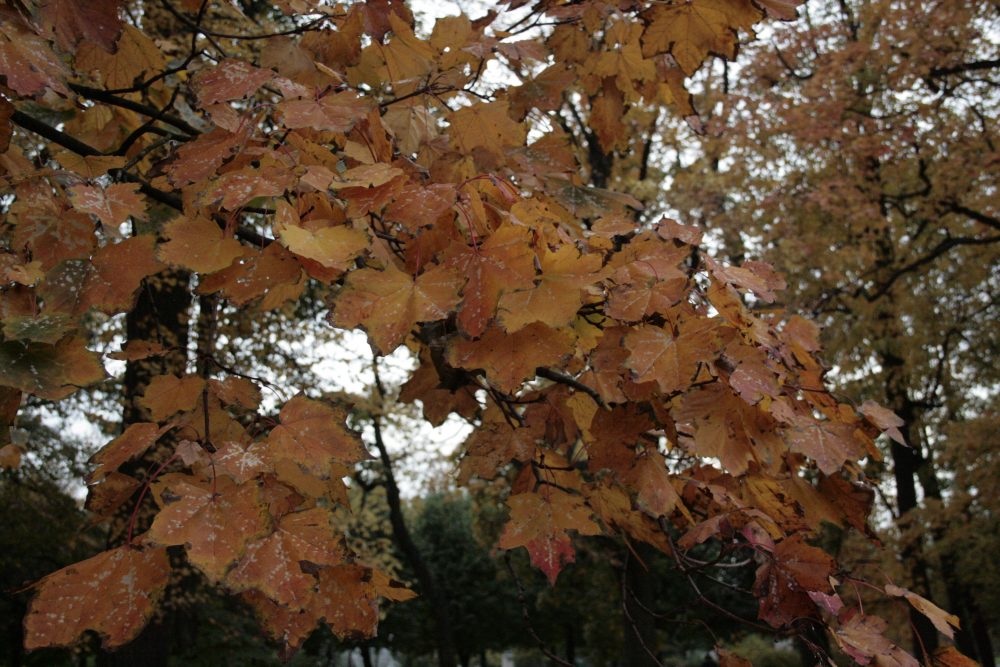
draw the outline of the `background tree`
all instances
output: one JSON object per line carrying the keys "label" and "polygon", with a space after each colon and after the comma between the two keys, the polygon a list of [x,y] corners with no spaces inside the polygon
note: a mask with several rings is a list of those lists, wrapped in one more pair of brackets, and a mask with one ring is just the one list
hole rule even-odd
{"label": "background tree", "polygon": [[[909,445],[890,443],[896,545],[906,564],[909,586],[946,603],[963,618],[959,646],[986,664],[994,664],[989,630],[997,626],[982,598],[992,586],[983,586],[979,573],[960,567],[959,560],[984,548],[968,528],[989,514],[976,498],[980,492],[955,481],[954,454],[966,427],[980,433],[982,419],[996,410],[996,319],[1000,238],[995,192],[998,70],[997,15],[994,3],[905,3],[887,2],[811,2],[803,30],[776,29],[768,42],[751,46],[746,65],[735,72],[719,68],[707,78],[704,108],[712,110],[709,136],[700,139],[679,126],[686,145],[700,147],[676,158],[671,204],[711,222],[724,253],[737,260],[748,254],[762,254],[787,276],[789,306],[812,313],[823,326],[827,358],[837,368],[836,383],[852,398],[876,397],[904,419],[899,430]],[[932,648],[938,634],[926,620],[913,615],[920,642]]]}

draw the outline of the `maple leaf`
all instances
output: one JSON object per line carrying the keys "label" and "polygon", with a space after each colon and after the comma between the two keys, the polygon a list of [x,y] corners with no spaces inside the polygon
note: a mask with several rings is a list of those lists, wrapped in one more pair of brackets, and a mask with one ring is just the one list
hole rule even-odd
{"label": "maple leaf", "polygon": [[891,411],[870,400],[865,400],[860,407],[860,412],[873,424],[880,429],[893,440],[904,446],[908,445],[907,444],[899,428],[905,425],[905,421]]}
{"label": "maple leaf", "polygon": [[58,400],[71,394],[81,387],[103,380],[107,374],[97,355],[86,349],[84,342],[78,338],[67,337],[53,345],[13,341],[0,343],[0,385],[8,386],[50,400]]}
{"label": "maple leaf", "polygon": [[890,584],[885,586],[885,591],[889,596],[905,598],[913,607],[930,620],[936,629],[950,639],[954,639],[954,630],[960,627],[959,617],[946,612],[925,598],[910,591],[894,585]]}
{"label": "maple leaf", "polygon": [[884,635],[889,624],[879,616],[854,613],[834,631],[833,635],[839,646],[859,664],[866,665],[874,660],[878,666],[895,667],[918,667],[920,663]]}
{"label": "maple leaf", "polygon": [[478,151],[487,155],[490,160],[502,160],[509,149],[523,145],[526,135],[524,126],[514,121],[508,114],[507,104],[502,102],[489,104],[481,103],[464,108],[452,113],[449,119],[452,139],[458,150],[464,154],[474,154]]}
{"label": "maple leaf", "polygon": [[535,274],[534,257],[529,244],[530,233],[526,229],[507,224],[500,227],[479,246],[453,245],[445,257],[442,265],[456,269],[469,278],[464,288],[458,316],[458,322],[463,331],[475,338],[483,333],[493,316],[500,297],[504,291],[532,287]]}
{"label": "maple leaf", "polygon": [[248,545],[246,553],[226,577],[226,583],[235,590],[257,589],[278,603],[300,608],[305,607],[317,582],[316,577],[303,571],[303,565],[334,565],[344,562],[347,555],[342,539],[334,534],[328,511],[318,507],[284,515],[278,522],[273,533]]}
{"label": "maple leaf", "polygon": [[165,546],[184,545],[189,560],[210,579],[216,581],[222,580],[229,568],[244,554],[249,543],[267,533],[270,528],[270,519],[263,501],[260,486],[253,482],[238,485],[221,476],[210,488],[192,482],[193,478],[184,475],[168,476],[157,479],[156,498],[161,507],[146,536],[149,542]]}
{"label": "maple leaf", "polygon": [[802,453],[815,460],[820,470],[827,475],[832,475],[841,469],[846,462],[864,456],[865,452],[861,445],[854,436],[855,427],[845,423],[825,421],[818,421],[808,416],[799,416],[785,432],[785,436],[791,451]]}
{"label": "maple leaf", "polygon": [[344,91],[323,96],[318,98],[285,100],[277,105],[284,126],[289,129],[306,128],[346,133],[359,121],[366,116],[371,107],[369,102],[360,98],[353,92]]}
{"label": "maple leaf", "polygon": [[333,224],[302,223],[298,221],[298,215],[286,204],[280,202],[274,225],[275,231],[280,235],[282,243],[292,252],[300,256],[317,262],[323,266],[340,271],[346,270],[352,265],[355,258],[368,248],[369,242],[367,235],[363,232],[347,225]]}
{"label": "maple leaf", "polygon": [[749,0],[691,0],[682,4],[655,6],[648,15],[649,24],[642,36],[642,54],[648,57],[657,53],[670,52],[687,76],[693,74],[710,53],[733,59],[736,53],[738,29],[749,30],[763,15]]}
{"label": "maple leaf", "polygon": [[535,492],[514,495],[506,500],[511,510],[510,517],[499,540],[499,548],[507,550],[523,546],[528,550],[532,564],[544,572],[553,586],[564,565],[575,561],[575,552],[567,532],[572,529],[581,535],[595,535],[600,533],[600,528],[590,517],[590,511],[579,496],[572,495],[549,486],[543,486]]}
{"label": "maple leaf", "polygon": [[805,543],[801,535],[795,535],[778,543],[774,549],[773,559],[758,568],[754,589],[761,596],[759,617],[775,627],[780,627],[802,616],[815,615],[815,607],[807,592],[811,591],[827,593],[833,590],[828,580],[834,569],[834,560],[822,550]]}
{"label": "maple leaf", "polygon": [[166,69],[166,60],[162,52],[150,38],[136,27],[126,23],[115,45],[114,52],[109,54],[101,45],[87,41],[80,44],[77,50],[74,63],[76,69],[87,72],[97,72],[108,89],[126,88],[131,86],[140,78]]}
{"label": "maple leaf", "polygon": [[[207,179],[214,175],[221,165],[231,159],[247,140],[248,129],[232,132],[222,128],[216,128],[211,131],[198,136],[192,141],[186,143],[177,150],[176,159],[165,169],[169,180],[174,186],[184,186]],[[246,123],[248,127],[252,128],[252,124]]]}
{"label": "maple leaf", "polygon": [[583,302],[584,289],[602,280],[601,272],[602,258],[598,255],[580,255],[572,246],[564,245],[554,252],[546,251],[540,259],[541,275],[535,287],[505,292],[498,302],[498,319],[508,333],[513,333],[534,322],[540,322],[554,328],[564,327],[572,322]]}
{"label": "maple leaf", "polygon": [[186,268],[201,273],[210,273],[224,269],[243,254],[242,245],[236,239],[226,236],[223,230],[210,220],[200,217],[189,218],[184,216],[179,216],[164,226],[163,233],[169,240],[159,246],[158,258],[169,264]]}
{"label": "maple leaf", "polygon": [[90,463],[95,464],[95,468],[87,477],[88,483],[96,483],[118,469],[122,464],[137,457],[147,450],[162,434],[157,423],[132,423],[125,429],[121,435],[108,443],[91,457]]}
{"label": "maple leaf", "polygon": [[207,294],[219,291],[234,305],[242,306],[255,299],[262,297],[260,308],[275,307],[285,300],[286,296],[297,296],[297,293],[287,294],[284,290],[304,287],[303,271],[293,255],[280,244],[274,243],[269,245],[261,252],[255,252],[248,249],[242,249],[243,254],[224,269],[203,277],[199,283],[199,292]]}
{"label": "maple leaf", "polygon": [[357,436],[344,427],[346,416],[342,410],[302,396],[295,396],[284,405],[279,415],[280,425],[274,428],[268,436],[268,451],[276,459],[287,458],[303,466],[315,475],[329,475],[331,464],[335,462],[350,464],[370,457]]}
{"label": "maple leaf", "polygon": [[81,314],[93,306],[108,315],[129,310],[133,303],[135,294],[145,278],[159,272],[165,266],[155,257],[155,238],[151,235],[131,236],[117,243],[104,246],[95,253],[91,260],[92,269],[83,282],[78,302],[71,312]]}
{"label": "maple leaf", "polygon": [[271,70],[257,68],[244,61],[230,58],[220,61],[216,66],[199,72],[192,82],[197,94],[199,105],[204,108],[215,103],[241,99],[253,94],[261,87],[270,82],[274,75]]}
{"label": "maple leaf", "polygon": [[30,650],[46,647],[71,645],[85,630],[93,630],[100,634],[105,648],[112,648],[126,644],[137,636],[152,616],[157,602],[167,584],[170,568],[166,550],[162,548],[138,549],[129,545],[124,545],[62,569],[45,577],[36,585],[38,592],[30,604],[25,621],[25,649]]}
{"label": "maple leaf", "polygon": [[44,0],[39,4],[38,15],[44,32],[52,36],[59,47],[65,51],[71,51],[81,42],[95,43],[109,53],[113,52],[124,25],[119,16],[119,0],[93,0],[89,2],[81,3],[74,0]]}
{"label": "maple leaf", "polygon": [[32,97],[41,95],[50,89],[69,97],[70,93],[64,82],[69,74],[61,59],[54,53],[45,39],[8,21],[2,21],[0,25],[0,29],[6,36],[8,40],[0,40],[0,74],[6,79],[6,85],[20,95]]}
{"label": "maple leaf", "polygon": [[333,324],[345,328],[364,327],[372,341],[381,354],[389,354],[403,342],[416,323],[444,319],[459,301],[459,290],[464,282],[456,271],[439,267],[423,273],[415,279],[391,265],[382,271],[364,269],[352,272],[347,279],[344,289],[337,298],[333,315]]}
{"label": "maple leaf", "polygon": [[448,363],[455,368],[482,369],[490,383],[500,390],[508,393],[516,391],[524,381],[534,377],[536,368],[543,366],[561,366],[564,360],[571,355],[575,337],[565,330],[553,329],[543,324],[534,323],[512,334],[507,334],[495,327],[487,330],[483,336],[475,340],[467,340],[459,337],[453,338],[447,349]]}
{"label": "maple leaf", "polygon": [[152,378],[138,404],[148,409],[153,420],[160,421],[176,413],[193,410],[201,398],[205,385],[204,379],[196,375],[187,375],[183,377],[179,377],[172,375],[159,375]]}

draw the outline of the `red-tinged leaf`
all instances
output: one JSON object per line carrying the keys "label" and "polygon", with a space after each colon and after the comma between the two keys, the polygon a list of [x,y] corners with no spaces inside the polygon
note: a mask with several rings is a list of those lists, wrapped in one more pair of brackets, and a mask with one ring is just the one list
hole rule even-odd
{"label": "red-tinged leaf", "polygon": [[270,82],[274,75],[271,70],[257,68],[244,61],[230,58],[220,61],[216,66],[198,73],[195,77],[193,83],[198,99],[199,106],[203,108],[216,103],[240,99],[252,95],[262,86]]}
{"label": "red-tinged leaf", "polygon": [[862,444],[854,436],[855,429],[852,425],[838,422],[818,421],[810,417],[800,416],[795,420],[790,428],[785,431],[785,437],[791,451],[805,454],[814,460],[821,471],[827,475],[832,475],[841,469],[846,462],[864,456],[865,450]]}
{"label": "red-tinged leaf", "polygon": [[266,302],[269,296],[278,294],[287,286],[301,285],[304,281],[302,268],[289,251],[279,244],[272,243],[260,253],[244,248],[242,257],[235,260],[228,267],[204,277],[199,284],[198,290],[202,293],[212,293],[218,291],[234,305],[241,306],[263,296]]}
{"label": "red-tinged leaf", "polygon": [[320,620],[311,609],[294,609],[278,604],[259,591],[251,590],[240,595],[252,608],[266,635],[283,646],[280,652],[281,658],[288,661],[319,624]]}
{"label": "red-tinged leaf", "polygon": [[4,77],[7,86],[20,95],[27,97],[38,97],[50,89],[69,97],[70,93],[64,82],[68,73],[62,61],[52,50],[46,40],[33,33],[15,26],[9,22],[5,22],[2,27],[9,40],[0,40],[0,76]]}
{"label": "red-tinged leaf", "polygon": [[148,541],[165,546],[184,545],[189,560],[213,581],[221,581],[229,568],[245,554],[248,543],[270,532],[270,521],[259,485],[252,482],[237,486],[224,477],[217,478],[215,485],[204,486],[193,478],[174,474],[158,481],[156,497],[161,506],[148,533]]}
{"label": "red-tinged leaf", "polygon": [[93,270],[88,273],[83,285],[79,300],[74,312],[80,314],[93,307],[107,314],[113,314],[130,310],[134,302],[135,294],[145,278],[161,271],[165,267],[155,256],[155,238],[151,235],[131,236],[118,243],[106,245],[96,252],[91,261]]}
{"label": "red-tinged leaf", "polygon": [[205,381],[197,375],[187,375],[181,378],[173,375],[160,375],[152,378],[143,395],[139,400],[139,404],[148,409],[153,420],[160,421],[176,413],[193,410],[198,404],[205,386]]}
{"label": "red-tinged leaf", "polygon": [[634,460],[630,469],[621,476],[622,481],[637,492],[637,500],[640,506],[652,516],[657,517],[668,515],[679,507],[686,515],[687,511],[683,506],[668,473],[665,460],[659,452],[648,450]]}
{"label": "red-tinged leaf", "polygon": [[367,115],[371,107],[369,101],[359,98],[355,93],[346,91],[326,95],[318,98],[285,100],[277,106],[283,124],[288,129],[306,128],[344,133],[349,132],[353,126]]}
{"label": "red-tinged leaf", "polygon": [[202,217],[191,218],[180,216],[164,226],[163,233],[169,240],[159,247],[159,259],[169,264],[201,273],[212,273],[226,268],[243,254],[242,245],[235,239],[227,236],[214,222]]}
{"label": "red-tinged leaf", "polygon": [[400,223],[408,229],[413,230],[434,225],[445,213],[451,211],[456,201],[456,191],[453,185],[447,184],[432,184],[427,186],[411,185],[403,189],[396,200],[386,209],[384,217],[387,221]]}
{"label": "red-tinged leaf", "polygon": [[904,426],[905,422],[893,412],[870,400],[866,400],[861,404],[860,411],[868,420],[892,439],[902,445],[908,446],[899,428]]}
{"label": "red-tinged leaf", "polygon": [[70,395],[80,388],[103,380],[106,376],[104,368],[96,354],[86,349],[84,342],[78,338],[68,337],[53,345],[34,343],[23,344],[17,341],[0,343],[0,385],[12,387],[48,400],[57,400]]}
{"label": "red-tinged leaf", "polygon": [[804,4],[805,0],[753,0],[754,4],[764,10],[769,17],[789,21],[795,20],[798,17],[797,8]]}
{"label": "red-tinged leaf", "polygon": [[784,278],[774,271],[772,266],[764,262],[750,261],[746,262],[740,267],[725,266],[706,256],[705,261],[712,272],[717,278],[738,288],[750,291],[766,302],[771,303],[777,298],[775,292],[784,290],[786,286]]}
{"label": "red-tinged leaf", "polygon": [[117,470],[122,464],[139,456],[147,450],[158,438],[161,434],[159,426],[153,423],[133,423],[127,427],[121,435],[108,443],[90,458],[90,463],[95,465],[94,469],[87,477],[88,483],[96,483],[112,472]]}
{"label": "red-tinged leaf", "polygon": [[456,269],[468,278],[458,316],[458,322],[463,331],[473,337],[481,335],[494,315],[500,296],[506,291],[531,287],[535,278],[534,255],[530,247],[530,233],[525,229],[508,224],[501,227],[477,247],[470,247],[464,244],[452,246],[445,259],[445,265]]}
{"label": "red-tinged leaf", "polygon": [[960,622],[958,617],[945,611],[922,596],[897,586],[890,584],[885,587],[885,593],[894,597],[903,597],[916,609],[931,621],[935,628],[950,639],[954,639],[954,629],[960,629]]}
{"label": "red-tinged leaf", "polygon": [[[273,466],[269,460],[268,453],[265,446],[260,443],[252,443],[246,446],[236,441],[226,441],[217,446],[217,451],[211,455],[211,460],[219,474],[225,474],[231,477],[238,483],[244,483],[262,474],[273,470]],[[198,446],[193,452],[200,456],[204,450]]]}
{"label": "red-tinged leaf", "polygon": [[919,667],[919,662],[885,636],[889,624],[879,616],[856,613],[845,621],[834,631],[833,635],[839,646],[859,664],[866,665],[873,661],[880,667]]}
{"label": "red-tinged leaf", "polygon": [[777,543],[773,553],[773,559],[758,568],[754,589],[760,600],[759,617],[775,627],[780,627],[804,616],[813,616],[816,612],[815,604],[808,594],[809,590],[832,594],[829,578],[834,568],[834,560],[822,550],[805,543],[801,536],[797,535]]}
{"label": "red-tinged leaf", "polygon": [[119,15],[120,0],[89,0],[83,3],[76,0],[43,0],[40,4],[38,11],[43,33],[53,39],[62,50],[72,52],[80,42],[94,43],[109,53],[113,52],[123,28],[123,23]]}
{"label": "red-tinged leaf", "polygon": [[544,572],[553,586],[564,565],[575,560],[575,552],[566,531],[573,530],[582,535],[595,535],[600,533],[600,528],[590,517],[590,511],[579,496],[572,495],[549,486],[541,486],[537,492],[513,495],[506,502],[511,509],[510,518],[499,540],[499,548],[507,550],[523,546],[528,549],[533,564]]}
{"label": "red-tinged leaf", "polygon": [[371,340],[382,354],[389,354],[399,346],[417,323],[444,319],[459,301],[459,291],[464,281],[455,270],[435,268],[420,275],[416,279],[390,265],[383,271],[364,269],[351,272],[335,303],[333,321],[336,326],[350,329],[361,325],[368,333]]}
{"label": "red-tinged leaf", "polygon": [[344,562],[347,554],[343,539],[334,533],[328,511],[319,507],[292,513],[281,518],[273,533],[262,539],[249,544],[245,554],[227,576],[226,583],[235,590],[257,589],[276,602],[301,609],[308,605],[317,581],[315,575],[303,571],[303,564],[334,565]]}
{"label": "red-tinged leaf", "polygon": [[448,346],[447,355],[448,362],[451,366],[470,370],[483,369],[488,381],[499,390],[510,393],[519,389],[524,381],[534,378],[537,367],[560,367],[572,353],[575,337],[565,330],[552,329],[543,324],[534,323],[512,334],[507,334],[497,327],[490,328],[478,340],[469,340],[459,337],[454,338]]}
{"label": "red-tinged leaf", "polygon": [[281,424],[272,430],[268,437],[268,452],[276,459],[289,459],[305,467],[311,472],[321,476],[329,475],[331,463],[351,464],[370,457],[357,435],[345,428],[346,414],[338,408],[297,395],[285,404],[279,415]]}
{"label": "red-tinged leaf", "polygon": [[37,585],[38,592],[30,604],[25,621],[25,649],[30,650],[46,647],[71,645],[85,630],[93,630],[100,634],[105,648],[113,648],[127,643],[136,637],[152,616],[156,603],[166,586],[170,570],[166,550],[162,548],[148,548],[141,550],[125,545],[67,567],[43,578]]}
{"label": "red-tinged leaf", "polygon": [[194,140],[184,144],[177,152],[177,159],[167,168],[167,174],[171,183],[176,186],[183,186],[207,179],[214,175],[220,166],[234,156],[246,142],[247,138],[245,132],[233,133],[217,127],[210,132],[200,135]]}

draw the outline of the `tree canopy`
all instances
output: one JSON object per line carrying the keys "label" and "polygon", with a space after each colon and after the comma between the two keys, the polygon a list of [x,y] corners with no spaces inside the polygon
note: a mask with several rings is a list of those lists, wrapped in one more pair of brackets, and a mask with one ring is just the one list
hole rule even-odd
{"label": "tree canopy", "polygon": [[[863,581],[841,567],[816,541],[825,523],[866,532],[872,496],[862,464],[882,457],[874,441],[882,432],[905,448],[902,419],[873,401],[852,404],[827,388],[816,324],[777,305],[786,280],[766,262],[726,263],[702,247],[703,230],[656,214],[655,194],[622,186],[625,169],[644,181],[649,158],[644,127],[670,112],[703,129],[684,84],[710,57],[730,59],[760,23],[794,19],[796,2],[773,0],[510,2],[475,18],[449,15],[424,31],[403,1],[379,0],[342,6],[307,0],[265,3],[20,0],[0,7],[4,205],[0,361],[3,413],[11,423],[24,396],[51,402],[111,380],[88,339],[95,323],[124,313],[124,346],[109,356],[127,364],[117,386],[124,409],[121,432],[90,460],[87,508],[109,526],[108,550],[39,579],[25,621],[25,648],[69,645],[91,630],[110,648],[126,645],[141,633],[180,568],[188,568],[250,605],[284,655],[291,655],[321,623],[343,638],[369,638],[377,631],[379,599],[403,601],[413,594],[379,566],[357,555],[332,516],[348,500],[347,476],[372,456],[347,421],[357,405],[297,385],[285,401],[261,393],[273,386],[220,354],[220,320],[236,312],[248,337],[290,336],[325,303],[329,325],[364,330],[377,359],[405,346],[420,363],[401,395],[435,424],[455,413],[476,426],[462,449],[460,480],[508,479],[498,549],[524,550],[553,586],[577,555],[576,538],[601,535],[622,539],[634,555],[659,552],[673,563],[700,603],[711,604],[695,580],[701,544],[717,542],[716,562],[755,562],[756,622],[827,652],[814,638],[822,627],[856,663],[917,664],[853,592],[861,585],[910,605],[949,638],[958,621],[920,595],[885,581]],[[946,649],[934,658],[954,665],[962,656]],[[440,618],[435,631],[445,639],[453,630]]]}

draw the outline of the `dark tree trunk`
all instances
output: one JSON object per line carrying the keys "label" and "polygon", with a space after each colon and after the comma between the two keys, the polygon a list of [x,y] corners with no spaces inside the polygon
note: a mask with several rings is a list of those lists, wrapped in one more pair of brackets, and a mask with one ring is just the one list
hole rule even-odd
{"label": "dark tree trunk", "polygon": [[[390,520],[394,539],[407,562],[413,570],[422,591],[430,603],[434,617],[435,642],[437,646],[439,667],[456,667],[456,643],[454,638],[448,600],[440,588],[410,533],[403,514],[399,490],[393,471],[392,462],[382,437],[381,423],[378,417],[374,417],[373,422],[376,444],[385,479],[386,496],[390,511]],[[380,397],[384,399],[385,393],[378,371],[376,358],[373,365],[377,390]]]}
{"label": "dark tree trunk", "polygon": [[[140,290],[136,305],[126,318],[127,339],[157,342],[171,350],[166,356],[128,362],[123,381],[123,427],[147,419],[146,411],[138,402],[153,376],[167,373],[182,374],[186,371],[189,315],[191,300],[187,273],[166,271],[146,279]],[[105,667],[166,667],[171,653],[174,621],[169,612],[154,619],[134,641],[114,651],[102,653],[98,663]],[[109,547],[123,543],[127,538],[128,520],[133,508],[134,497],[123,508],[112,523]],[[123,472],[143,480],[153,463],[159,463],[164,450],[154,447],[146,456],[122,468]],[[137,517],[136,532],[143,530],[151,515],[148,503]]]}

